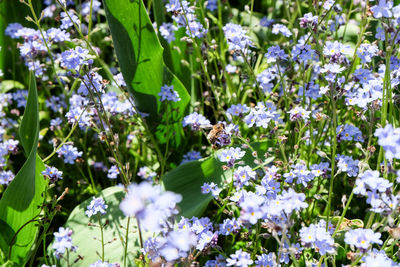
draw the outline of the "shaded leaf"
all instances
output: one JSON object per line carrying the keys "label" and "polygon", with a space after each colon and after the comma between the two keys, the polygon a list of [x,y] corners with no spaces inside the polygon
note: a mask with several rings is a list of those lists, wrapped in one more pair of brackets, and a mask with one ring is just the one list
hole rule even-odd
{"label": "shaded leaf", "polygon": [[[90,218],[84,213],[93,198],[83,202],[74,209],[70,215],[64,227],[68,227],[73,230],[72,239],[73,245],[78,247],[77,252],[70,252],[70,262],[78,258],[78,254],[84,258],[77,262],[77,266],[87,266],[101,259],[101,234],[98,220],[96,215]],[[118,206],[125,195],[124,190],[120,187],[113,186],[105,189],[99,193],[96,197],[102,196],[108,206],[106,214],[101,216],[101,220],[102,224],[108,223],[104,228],[105,254],[105,261],[112,263],[118,263],[123,267],[124,243],[128,218],[126,218]],[[127,266],[135,266],[135,259],[140,249],[136,224],[134,219],[131,219],[129,227],[128,248],[128,255]],[[67,266],[66,259],[60,259],[58,266]],[[53,255],[52,244],[48,246],[48,254]],[[95,226],[88,226],[89,223],[97,225]],[[54,255],[52,261],[56,263]]]}

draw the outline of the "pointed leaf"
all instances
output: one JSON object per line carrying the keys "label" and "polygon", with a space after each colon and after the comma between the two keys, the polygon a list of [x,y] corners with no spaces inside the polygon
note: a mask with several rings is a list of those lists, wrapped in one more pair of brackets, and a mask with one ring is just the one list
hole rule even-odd
{"label": "pointed leaf", "polygon": [[0,231],[1,239],[0,245],[4,246],[6,244],[8,248],[1,248],[11,260],[21,266],[23,266],[29,258],[29,253],[34,243],[39,229],[35,225],[34,220],[40,212],[40,206],[43,202],[43,194],[46,184],[41,173],[44,169],[44,165],[41,159],[37,155],[37,150],[39,127],[38,98],[35,77],[31,72],[28,98],[26,107],[20,130],[20,141],[24,148],[27,159],[22,167],[5,191],[0,201],[0,224],[6,225],[7,231]]}
{"label": "pointed leaf", "polygon": [[[130,91],[134,97],[136,105],[139,111],[149,114],[150,127],[155,130],[160,123],[171,126],[170,132],[174,134],[175,140],[175,144],[179,145],[183,133],[182,128],[181,121],[190,100],[189,94],[181,82],[168,68],[164,63],[163,58],[163,47],[161,46],[145,8],[142,0],[103,0],[105,9],[121,71]],[[158,94],[163,84],[172,85],[182,99],[178,102],[170,104],[174,108],[173,116],[167,116],[174,119],[166,122],[165,111],[162,106]],[[166,143],[165,129],[160,129],[161,133],[157,135],[160,143]]]}

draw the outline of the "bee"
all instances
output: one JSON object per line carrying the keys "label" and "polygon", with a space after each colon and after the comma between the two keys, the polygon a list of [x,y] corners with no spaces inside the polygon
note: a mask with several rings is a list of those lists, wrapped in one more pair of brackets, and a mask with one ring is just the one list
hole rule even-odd
{"label": "bee", "polygon": [[212,148],[215,149],[219,148],[220,147],[219,140],[218,140],[221,135],[221,134],[225,133],[225,125],[222,123],[218,123],[214,125],[213,125],[211,130],[210,131],[207,136],[207,138],[210,142],[212,144]]}

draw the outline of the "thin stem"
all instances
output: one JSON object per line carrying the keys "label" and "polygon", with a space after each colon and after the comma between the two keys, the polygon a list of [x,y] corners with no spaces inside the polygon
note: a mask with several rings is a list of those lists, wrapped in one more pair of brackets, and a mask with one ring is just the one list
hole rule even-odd
{"label": "thin stem", "polygon": [[103,263],[104,261],[104,239],[103,226],[101,222],[101,217],[99,213],[97,213],[98,220],[101,233],[101,240],[102,252],[101,256]]}
{"label": "thin stem", "polygon": [[126,267],[127,254],[128,248],[128,244],[129,230],[129,226],[131,217],[128,217],[126,229],[125,238],[124,255],[124,267]]}

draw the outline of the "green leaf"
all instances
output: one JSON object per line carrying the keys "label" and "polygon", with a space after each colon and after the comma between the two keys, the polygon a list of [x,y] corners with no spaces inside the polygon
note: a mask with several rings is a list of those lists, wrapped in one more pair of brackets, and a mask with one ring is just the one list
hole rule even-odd
{"label": "green leaf", "polygon": [[[179,204],[180,210],[180,215],[189,218],[193,216],[201,216],[204,211],[207,207],[209,203],[213,198],[211,194],[206,195],[201,193],[201,186],[206,182],[213,182],[221,188],[225,182],[230,182],[232,178],[232,170],[228,170],[224,171],[222,167],[224,163],[220,162],[217,156],[220,151],[218,151],[215,155],[199,160],[186,163],[174,169],[165,175],[162,180],[164,187],[166,190],[181,194],[183,198]],[[257,151],[259,159],[265,164],[271,163],[273,159],[272,157],[266,158],[263,156],[269,147],[272,147],[269,142],[262,142],[258,143],[252,144],[252,148]],[[252,155],[252,151],[248,148],[243,159],[244,163],[252,168],[257,166]]]}
{"label": "green leaf", "polygon": [[47,184],[40,173],[45,169],[43,162],[37,155],[37,149],[39,129],[38,102],[36,83],[33,73],[31,72],[28,98],[25,111],[20,128],[20,140],[27,156],[27,160],[17,174],[13,181],[9,184],[0,201],[0,224],[7,225],[7,231],[0,231],[0,235],[2,235],[0,245],[4,246],[6,244],[7,248],[2,247],[10,260],[22,266],[26,263],[29,258],[30,251],[35,241],[38,232],[38,228],[35,224],[34,219],[39,215],[43,201],[43,193]]}
{"label": "green leaf", "polygon": [[[142,0],[103,0],[107,18],[120,68],[129,90],[134,97],[136,106],[140,112],[149,113],[150,128],[154,132],[159,124],[170,125],[171,129],[170,132],[174,133],[175,143],[178,146],[183,134],[181,121],[190,100],[189,94],[179,79],[168,69],[163,60],[163,47],[162,47],[147,13]],[[174,111],[174,120],[166,122],[165,111],[162,107],[158,94],[161,88],[164,84],[173,85],[182,100],[175,103],[170,103]],[[167,139],[163,134],[157,134],[160,143],[165,143]],[[166,129],[159,129],[164,133]]]}
{"label": "green leaf", "polygon": [[15,88],[20,89],[24,89],[25,87],[24,85],[17,81],[9,80],[5,80],[1,82],[0,83],[0,93],[6,93],[11,90]]}
{"label": "green leaf", "polygon": [[[78,254],[84,258],[75,263],[78,266],[87,266],[101,259],[101,234],[98,219],[96,215],[89,219],[84,212],[92,199],[87,199],[73,210],[68,219],[64,227],[68,227],[73,230],[72,239],[72,244],[78,247],[76,252],[69,252],[69,261],[72,262],[78,258]],[[108,222],[104,228],[105,254],[105,261],[112,263],[118,263],[123,267],[124,243],[128,218],[124,216],[119,207],[120,202],[124,198],[125,194],[122,188],[114,186],[105,189],[99,193],[96,197],[102,196],[108,206],[106,214],[101,216],[102,225]],[[128,253],[127,266],[135,266],[135,260],[140,249],[137,228],[135,221],[132,217],[129,224],[128,249]],[[57,266],[67,266],[66,259],[61,259]],[[53,256],[52,244],[48,246],[48,254]],[[97,225],[95,226],[88,226],[89,223]],[[56,259],[53,257],[53,263],[56,264]]]}

